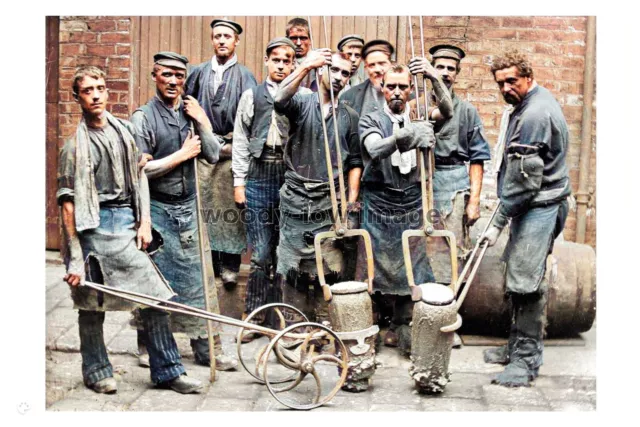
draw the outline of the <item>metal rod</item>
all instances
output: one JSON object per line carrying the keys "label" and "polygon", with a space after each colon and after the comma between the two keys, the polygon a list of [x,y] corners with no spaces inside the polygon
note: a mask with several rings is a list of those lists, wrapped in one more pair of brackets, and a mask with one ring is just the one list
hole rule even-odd
{"label": "metal rod", "polygon": [[[339,229],[342,222],[338,208],[336,192],[335,193],[334,181],[330,150],[327,128],[324,118],[323,105],[323,97],[321,93],[321,83],[318,72],[316,70],[316,79],[318,99],[319,100],[321,116],[321,122],[323,131],[325,151],[325,158],[326,162],[332,208],[333,217],[336,230]],[[314,44],[313,40],[311,24],[311,16],[308,17],[309,29],[309,34],[311,47],[312,51]]]}
{"label": "metal rod", "polygon": [[[346,225],[347,219],[347,202],[342,161],[341,147],[338,127],[337,112],[337,107],[334,94],[333,87],[331,83],[331,71],[329,66],[327,66],[327,70],[329,79],[329,84],[331,103],[331,108],[333,123],[337,166],[338,168],[338,174],[339,188],[341,200],[341,215],[343,224]],[[325,45],[329,47],[326,22],[326,17],[322,16],[323,24],[323,28],[325,41]]]}
{"label": "metal rod", "polygon": [[[209,289],[207,277],[204,243],[204,225],[201,221],[201,213],[202,205],[199,184],[199,177],[197,160],[197,156],[193,158],[195,178],[196,196],[196,217],[198,230],[201,271],[201,276],[203,285],[205,308],[207,311],[211,311],[209,300]],[[213,330],[213,326],[210,320],[207,320],[207,326],[208,342],[210,358],[210,382],[214,384],[216,377],[216,363]],[[191,136],[194,137],[194,126],[192,121],[190,121]],[[215,284],[215,276],[214,281]]]}
{"label": "metal rod", "polygon": [[[427,79],[426,75],[423,75],[423,88],[424,96],[425,120],[429,120],[429,99],[427,89]],[[424,45],[424,36],[423,21],[422,16],[419,16],[420,26],[420,34],[421,52],[421,56],[426,59],[426,55]]]}
{"label": "metal rod", "polygon": [[[416,110],[418,118],[422,117],[421,116],[419,97],[418,82],[417,75],[413,76],[414,81],[414,85],[416,93]],[[412,58],[415,57],[414,45],[412,27],[411,16],[407,17],[408,22],[409,34],[411,50],[411,54]]]}

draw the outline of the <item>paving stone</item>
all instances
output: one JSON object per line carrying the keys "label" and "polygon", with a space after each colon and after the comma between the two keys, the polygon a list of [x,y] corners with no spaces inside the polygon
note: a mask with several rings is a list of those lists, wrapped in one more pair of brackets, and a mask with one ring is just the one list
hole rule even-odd
{"label": "paving stone", "polygon": [[314,409],[315,412],[351,411],[368,411],[371,404],[371,395],[369,391],[358,393],[353,393],[347,392],[340,390],[331,400],[321,407]]}
{"label": "paving stone", "polygon": [[70,328],[51,326],[47,324],[46,331],[46,349],[56,350],[55,342],[59,338]]}
{"label": "paving stone", "polygon": [[596,390],[577,390],[572,388],[564,389],[550,388],[546,388],[541,390],[549,402],[567,401],[578,402],[594,402],[596,398]]}
{"label": "paving stone", "polygon": [[482,386],[490,384],[492,376],[484,374],[456,373],[452,373],[450,377],[450,381],[446,386],[442,395],[446,398],[456,398],[479,399],[483,398]]}
{"label": "paving stone", "polygon": [[[69,328],[60,338],[58,338],[55,344],[58,351],[80,351],[80,338],[77,326]],[[103,325],[103,332],[105,343],[110,342],[122,328],[122,325],[106,324]]]}
{"label": "paving stone", "polygon": [[195,411],[203,399],[206,393],[206,388],[204,393],[183,395],[170,390],[150,388],[142,393],[129,407],[129,410],[136,411]]}
{"label": "paving stone", "polygon": [[576,412],[583,411],[595,411],[596,407],[595,403],[581,402],[559,401],[551,401],[550,404],[553,410],[556,411]]}
{"label": "paving stone", "polygon": [[93,392],[96,396],[90,399],[84,399],[80,400],[76,399],[65,399],[56,402],[46,409],[53,411],[101,411],[105,403],[105,395]]}
{"label": "paving stone", "polygon": [[547,406],[548,403],[540,390],[533,387],[527,387],[513,388],[490,384],[482,386],[483,392],[487,402],[491,405],[531,406]]}
{"label": "paving stone", "polygon": [[128,329],[126,326],[118,332],[107,344],[107,351],[111,354],[137,354],[137,331]]}
{"label": "paving stone", "polygon": [[376,378],[375,374],[369,390],[371,402],[374,404],[384,404],[382,403],[399,404],[403,403],[410,404],[419,404],[421,399],[414,387],[414,383],[408,374],[405,376],[398,376],[390,378]]}
{"label": "paving stone", "polygon": [[206,398],[197,408],[198,411],[215,411],[226,412],[249,411],[253,409],[254,402],[250,400],[236,399],[214,397],[212,398]]}
{"label": "paving stone", "polygon": [[46,315],[46,325],[48,326],[68,328],[74,325],[77,325],[78,315],[77,311],[67,308],[56,308]]}
{"label": "paving stone", "polygon": [[127,325],[131,317],[130,312],[126,311],[110,311],[106,312],[105,319],[105,324],[124,325],[126,324],[129,329],[134,330]]}
{"label": "paving stone", "polygon": [[395,412],[402,411],[400,412],[413,411],[418,411],[422,408],[419,403],[409,404],[374,404],[376,403],[370,405],[370,411],[375,412]]}
{"label": "paving stone", "polygon": [[473,399],[451,398],[446,397],[443,395],[438,396],[424,396],[421,403],[421,410],[426,411],[488,411],[488,406],[481,400]]}
{"label": "paving stone", "polygon": [[541,406],[525,405],[519,404],[514,406],[508,405],[490,404],[488,407],[488,411],[495,412],[516,412],[551,411],[551,408],[547,405]]}

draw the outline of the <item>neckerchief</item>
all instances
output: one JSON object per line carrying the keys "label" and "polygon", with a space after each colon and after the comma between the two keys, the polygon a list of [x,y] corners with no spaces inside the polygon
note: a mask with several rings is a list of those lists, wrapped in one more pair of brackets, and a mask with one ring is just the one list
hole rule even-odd
{"label": "neckerchief", "polygon": [[[415,150],[412,150],[402,153],[398,150],[395,150],[390,157],[392,166],[398,167],[401,174],[408,174],[411,170],[411,169],[416,167],[417,163]],[[394,135],[400,128],[400,123],[410,123],[409,110],[408,105],[405,105],[404,113],[399,115],[392,112],[389,108],[386,102],[385,102],[383,107],[384,111],[392,122]]]}

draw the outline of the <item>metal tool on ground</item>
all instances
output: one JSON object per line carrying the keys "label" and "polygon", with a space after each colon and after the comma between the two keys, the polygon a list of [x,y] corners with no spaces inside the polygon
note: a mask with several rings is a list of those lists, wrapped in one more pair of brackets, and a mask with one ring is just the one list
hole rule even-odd
{"label": "metal tool on ground", "polygon": [[[433,209],[433,149],[429,148],[417,151],[423,210],[423,230],[408,230],[403,233],[402,240],[407,279],[411,290],[412,299],[415,303],[413,311],[411,361],[410,374],[419,391],[429,393],[442,392],[449,379],[448,368],[454,331],[460,326],[455,299],[454,289],[458,278],[457,247],[454,233],[447,230],[436,230],[429,222],[429,214]],[[451,283],[447,286],[436,283],[415,284],[411,257],[410,238],[447,238],[450,253],[451,265]],[[416,105],[419,119],[427,120],[429,107],[426,76],[423,81],[424,117],[420,112],[420,91],[417,85],[417,77],[413,76],[416,93]],[[415,57],[413,41],[412,18],[407,17],[410,36],[412,57]],[[420,27],[421,53],[424,58],[424,32],[420,15]]]}
{"label": "metal tool on ground", "polygon": [[[125,299],[129,301],[167,311],[196,317],[258,332],[271,338],[268,347],[257,355],[261,376],[257,376],[247,369],[252,376],[265,384],[274,398],[287,407],[304,410],[313,409],[326,403],[334,397],[346,380],[348,364],[348,350],[337,334],[324,325],[308,322],[297,323],[286,327],[282,319],[283,330],[271,329],[168,300],[163,300],[140,293],[114,288],[85,280],[80,284],[94,290]],[[271,304],[255,310],[250,316],[266,308],[273,308],[278,311],[287,310],[299,311],[294,307],[284,304]],[[335,377],[335,384],[331,381],[329,387],[324,387],[322,382]],[[290,383],[283,386],[276,386],[283,383]],[[277,374],[278,378],[272,379]],[[282,377],[284,371],[286,376]]]}
{"label": "metal tool on ground", "polygon": [[[209,286],[206,268],[205,249],[204,244],[205,240],[204,229],[207,226],[201,221],[202,209],[201,195],[200,192],[197,156],[193,158],[195,176],[196,198],[196,217],[198,230],[201,270],[205,304],[205,310],[211,312],[209,297]],[[214,345],[213,327],[212,323],[208,319],[207,324],[207,330],[209,351],[210,367],[210,382],[214,384],[216,377],[216,361]],[[190,130],[191,136],[195,135],[194,124],[190,120]],[[215,274],[212,269],[210,272],[213,283],[215,287]]]}
{"label": "metal tool on ground", "polygon": [[[326,162],[334,224],[333,230],[319,233],[314,238],[317,272],[325,301],[329,302],[329,316],[333,330],[346,344],[349,351],[349,367],[344,390],[357,392],[367,390],[369,382],[375,371],[375,338],[380,328],[373,324],[373,312],[371,299],[374,271],[372,243],[369,233],[362,229],[349,229],[347,222],[347,202],[337,115],[335,105],[336,98],[331,84],[329,85],[338,175],[339,191],[342,203],[339,209],[336,193],[329,139],[324,116],[322,121]],[[325,278],[321,243],[327,239],[342,239],[349,237],[361,237],[365,248],[368,278],[367,283],[350,281],[337,283],[331,286],[327,284]],[[316,73],[316,81],[321,112],[323,107],[322,91],[319,73]],[[323,17],[323,24],[325,43],[329,47],[325,17]],[[312,49],[313,41],[310,16],[309,19],[309,31]],[[332,71],[327,67],[325,71],[330,76]]]}

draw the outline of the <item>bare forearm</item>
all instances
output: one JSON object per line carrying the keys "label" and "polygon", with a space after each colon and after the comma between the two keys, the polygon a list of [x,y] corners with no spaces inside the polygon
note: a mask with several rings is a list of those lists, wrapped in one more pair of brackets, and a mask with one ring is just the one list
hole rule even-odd
{"label": "bare forearm", "polygon": [[175,168],[184,161],[186,160],[186,157],[182,151],[183,150],[179,150],[164,158],[156,160],[149,161],[144,168],[144,172],[145,172],[148,179],[154,179],[162,176],[166,174]]}
{"label": "bare forearm", "polygon": [[[433,88],[437,101],[437,111],[443,119],[447,119],[453,117],[453,104],[451,95],[445,84],[443,82],[439,76],[436,80],[432,80],[432,84]],[[437,119],[436,117],[432,117],[432,119]]]}
{"label": "bare forearm", "polygon": [[65,201],[62,206],[62,217],[63,229],[65,233],[66,238],[70,240],[73,238],[77,238],[77,232],[75,222],[75,206],[73,202],[69,201]]}
{"label": "bare forearm", "polygon": [[302,82],[312,69],[309,67],[301,65],[290,75],[284,80],[278,90],[274,99],[274,102],[281,105],[285,105],[296,93]]}
{"label": "bare forearm", "polygon": [[470,179],[470,196],[469,203],[475,204],[479,204],[481,191],[482,187],[483,173],[483,164],[477,163],[470,165],[469,175]]}
{"label": "bare forearm", "polygon": [[67,272],[72,274],[81,275],[83,271],[83,257],[82,250],[77,232],[75,220],[75,207],[74,203],[70,201],[65,201],[62,206],[62,216],[63,230],[68,243],[69,257],[69,264],[67,267]]}
{"label": "bare forearm", "polygon": [[141,171],[139,175],[139,185],[140,203],[141,223],[146,222],[150,223],[150,196],[148,183],[148,179],[145,172]]}
{"label": "bare forearm", "polygon": [[205,159],[205,160],[211,164],[218,162],[221,148],[221,144],[220,138],[215,135],[212,130],[212,127],[206,115],[203,122],[195,122],[196,131],[199,136],[202,143],[202,155]]}
{"label": "bare forearm", "polygon": [[348,171],[348,185],[349,189],[348,198],[348,202],[351,203],[356,202],[358,198],[361,180],[362,168],[354,168]]}

